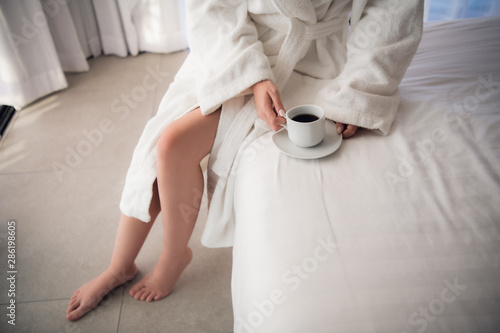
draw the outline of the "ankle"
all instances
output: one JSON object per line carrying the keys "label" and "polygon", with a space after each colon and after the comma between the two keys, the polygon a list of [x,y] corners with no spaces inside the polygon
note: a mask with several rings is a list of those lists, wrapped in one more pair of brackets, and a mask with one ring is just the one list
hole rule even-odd
{"label": "ankle", "polygon": [[118,281],[127,281],[129,280],[137,274],[137,268],[135,264],[133,263],[134,264],[124,267],[115,267],[111,265],[105,270],[104,274],[108,275],[108,276],[117,280]]}

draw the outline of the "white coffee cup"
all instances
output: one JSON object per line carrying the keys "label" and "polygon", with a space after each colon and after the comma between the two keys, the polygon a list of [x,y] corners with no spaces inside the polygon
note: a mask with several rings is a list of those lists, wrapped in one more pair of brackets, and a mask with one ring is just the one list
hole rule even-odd
{"label": "white coffee cup", "polygon": [[325,118],[324,111],[320,106],[309,104],[294,107],[287,111],[285,117],[286,121],[286,125],[281,125],[286,128],[288,133],[289,139],[296,145],[303,148],[310,147],[317,145],[325,138]]}

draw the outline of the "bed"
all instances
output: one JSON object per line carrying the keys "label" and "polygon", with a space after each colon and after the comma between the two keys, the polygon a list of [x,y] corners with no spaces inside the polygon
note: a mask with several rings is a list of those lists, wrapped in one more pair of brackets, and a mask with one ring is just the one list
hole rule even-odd
{"label": "bed", "polygon": [[362,129],[353,139],[345,140],[338,151],[324,158],[308,160],[290,157],[280,152],[272,142],[270,131],[245,148],[248,152],[240,163],[235,185],[234,210],[236,223],[233,256],[232,286],[235,332],[398,332],[500,332],[500,18],[481,18],[454,21],[427,22],[420,47],[400,87],[402,99],[396,120],[386,138]]}

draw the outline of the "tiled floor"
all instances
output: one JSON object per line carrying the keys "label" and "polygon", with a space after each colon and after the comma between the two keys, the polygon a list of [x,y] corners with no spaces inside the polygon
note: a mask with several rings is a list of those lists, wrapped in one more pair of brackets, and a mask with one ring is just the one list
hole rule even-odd
{"label": "tiled floor", "polygon": [[[70,297],[78,287],[98,274],[107,266],[112,250],[119,214],[118,206],[125,175],[133,150],[146,122],[155,112],[164,93],[188,52],[181,52],[169,55],[143,54],[136,57],[120,58],[109,56],[90,60],[90,72],[67,75],[69,87],[42,99],[18,112],[0,142],[0,257],[2,276],[7,276],[7,222],[16,220],[16,266],[17,272],[15,285],[16,317],[15,327],[7,323],[8,282],[4,277],[0,283],[0,332],[232,332],[232,312],[230,291],[231,249],[206,249],[200,243],[203,218],[197,224],[191,243],[194,253],[193,261],[183,274],[172,294],[160,301],[149,303],[134,300],[128,293],[132,284],[120,287],[110,293],[96,309],[74,324],[65,320],[65,313]],[[155,266],[161,246],[161,223],[156,222],[136,263],[141,271],[136,282]]]}

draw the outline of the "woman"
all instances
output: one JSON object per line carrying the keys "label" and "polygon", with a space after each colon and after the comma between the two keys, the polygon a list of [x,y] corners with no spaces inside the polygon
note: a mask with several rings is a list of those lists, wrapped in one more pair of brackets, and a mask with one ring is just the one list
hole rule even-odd
{"label": "woman", "polygon": [[398,86],[415,52],[421,37],[423,1],[313,0],[309,1],[261,0],[250,1],[238,0],[217,1],[191,0],[187,2],[187,21],[191,52],[164,97],[157,115],[149,121],[137,146],[128,173],[120,207],[122,212],[113,255],[108,270],[76,291],[67,310],[67,320],[76,320],[95,307],[111,289],[134,278],[137,272],[134,261],[152,225],[158,214],[162,211],[163,245],[159,260],[153,271],[131,288],[130,293],[137,300],[156,301],[168,295],[193,255],[187,244],[195,224],[203,190],[203,177],[199,162],[210,152],[208,176],[209,214],[202,241],[206,246],[232,246],[232,174],[237,167],[238,151],[269,128],[276,132],[285,121],[282,115],[286,102],[288,107],[312,101],[325,109],[326,117],[337,122],[337,129],[346,139],[355,134],[358,126],[387,134],[398,108]]}

